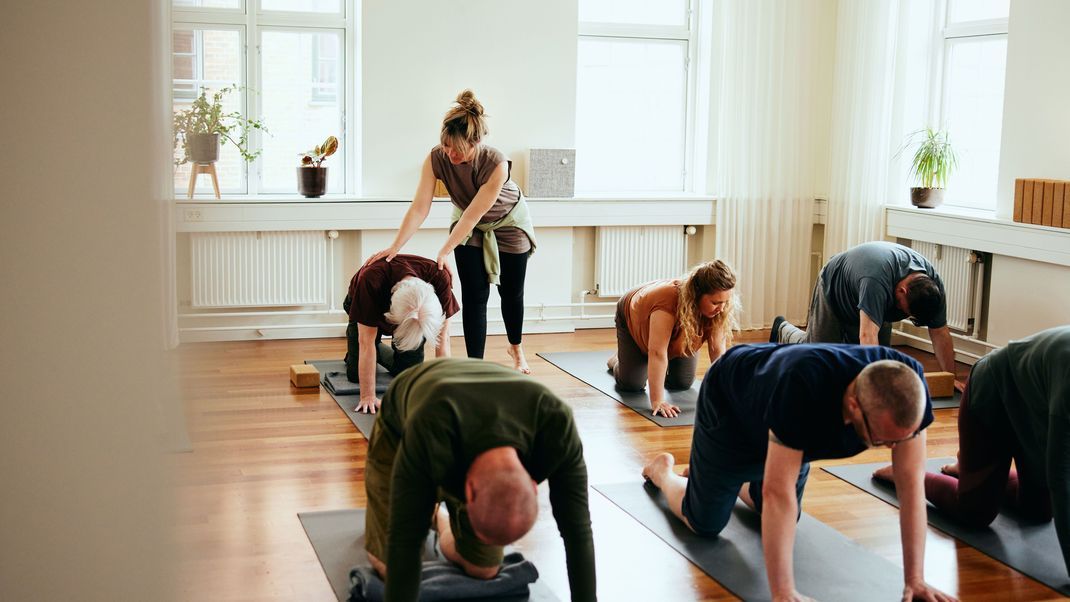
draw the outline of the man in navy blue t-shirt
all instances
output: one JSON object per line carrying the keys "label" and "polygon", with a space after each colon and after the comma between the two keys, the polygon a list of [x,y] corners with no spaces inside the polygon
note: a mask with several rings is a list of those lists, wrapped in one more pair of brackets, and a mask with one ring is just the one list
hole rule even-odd
{"label": "man in navy blue t-shirt", "polygon": [[672,454],[660,453],[644,469],[642,474],[663,491],[673,512],[699,535],[716,536],[727,524],[737,497],[762,514],[763,546],[771,591],[775,599],[797,599],[792,570],[792,547],[795,527],[811,460],[850,457],[877,445],[891,448],[897,492],[901,503],[901,526],[904,544],[905,599],[951,600],[925,583],[923,573],[926,515],[923,485],[925,454],[925,429],[934,419],[921,365],[910,357],[886,347],[827,344],[775,345],[765,344],[734,346],[708,370],[700,391],[688,476],[674,474]]}

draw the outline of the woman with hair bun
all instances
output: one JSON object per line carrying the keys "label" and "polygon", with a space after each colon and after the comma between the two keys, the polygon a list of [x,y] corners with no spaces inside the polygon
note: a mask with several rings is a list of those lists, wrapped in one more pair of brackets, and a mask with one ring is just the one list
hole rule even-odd
{"label": "woman with hair bun", "polygon": [[730,267],[720,259],[695,266],[683,279],[661,280],[642,285],[626,293],[618,302],[616,315],[617,353],[611,357],[607,364],[620,390],[639,391],[648,383],[652,414],[675,418],[680,408],[666,401],[665,390],[682,390],[690,388],[696,377],[698,351],[706,345],[711,363],[721,357],[732,341],[732,331],[738,328],[739,301],[733,291],[736,284],[736,276]]}
{"label": "woman with hair bun", "polygon": [[433,147],[424,162],[417,191],[392,245],[370,257],[364,265],[383,259],[391,261],[423,223],[430,211],[436,178],[444,183],[454,206],[450,235],[436,257],[441,269],[449,253],[454,253],[462,294],[462,318],[467,355],[474,358],[483,358],[487,327],[486,314],[491,284],[498,286],[502,314],[510,345],[508,351],[516,370],[530,374],[521,344],[524,309],[524,286],[528,257],[535,249],[534,231],[526,203],[517,184],[511,180],[511,163],[502,152],[481,143],[488,130],[483,106],[468,88],[457,96],[455,103],[445,115],[440,133],[440,144]]}

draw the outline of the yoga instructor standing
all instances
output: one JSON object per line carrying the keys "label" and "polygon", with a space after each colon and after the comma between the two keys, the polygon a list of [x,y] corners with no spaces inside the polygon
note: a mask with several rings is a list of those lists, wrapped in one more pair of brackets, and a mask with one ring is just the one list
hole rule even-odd
{"label": "yoga instructor standing", "polygon": [[430,211],[436,178],[444,182],[454,207],[450,234],[436,257],[441,269],[450,251],[454,253],[462,294],[462,320],[468,357],[483,358],[487,325],[486,313],[491,284],[498,285],[502,315],[510,345],[508,352],[516,369],[524,373],[531,373],[521,346],[524,305],[524,286],[528,257],[535,249],[534,231],[528,209],[517,184],[510,179],[511,163],[502,152],[480,143],[488,131],[482,105],[471,90],[464,90],[444,117],[439,144],[433,148],[424,162],[416,194],[392,245],[370,257],[366,265],[381,259],[392,260],[425,220]]}

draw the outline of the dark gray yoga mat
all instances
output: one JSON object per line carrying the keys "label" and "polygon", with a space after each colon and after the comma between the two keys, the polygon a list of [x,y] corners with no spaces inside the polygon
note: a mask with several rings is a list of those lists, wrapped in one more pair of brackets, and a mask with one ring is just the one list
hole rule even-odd
{"label": "dark gray yoga mat", "polygon": [[[1039,523],[1016,516],[1011,510],[1001,512],[988,528],[974,528],[965,526],[930,505],[928,515],[929,524],[968,545],[1020,572],[1066,595],[1070,595],[1070,582],[1057,538],[1053,522]],[[866,464],[825,467],[823,470],[893,506],[899,506],[892,484],[872,479],[872,472],[887,463]],[[928,459],[927,471],[939,472],[941,466],[953,462],[954,458]]]}
{"label": "dark gray yoga mat", "polygon": [[933,409],[941,409],[958,408],[960,404],[961,393],[956,389],[952,397],[934,398],[931,399]]}
{"label": "dark gray yoga mat", "polygon": [[[365,509],[346,509],[329,511],[299,513],[298,516],[325,573],[339,601],[346,601],[349,596],[349,572],[353,567],[369,565],[364,545],[363,531],[365,522]],[[539,580],[530,586],[530,593],[527,597],[491,598],[479,598],[479,602],[554,602],[559,599]],[[425,550],[425,558],[432,558],[434,553],[430,537]]]}
{"label": "dark gray yoga mat", "polygon": [[694,424],[695,412],[701,380],[697,378],[691,389],[680,391],[666,391],[669,401],[680,408],[680,413],[674,418],[651,415],[650,398],[646,392],[625,392],[617,390],[614,377],[607,369],[606,361],[614,354],[612,350],[599,351],[538,353],[537,355],[555,366],[630,408],[660,426],[686,426]]}
{"label": "dark gray yoga mat", "polygon": [[[345,376],[345,368],[343,360],[306,360],[306,364],[314,365],[321,374],[321,387],[329,393],[346,415],[366,439],[370,439],[372,428],[376,419],[376,414],[361,413],[354,411],[359,401],[359,387],[353,394],[343,395],[336,394],[325,385],[325,381],[330,373],[340,373]],[[376,394],[381,398],[392,380],[390,374],[381,366],[377,365],[376,382]]]}
{"label": "dark gray yoga mat", "polygon": [[[744,600],[771,600],[762,548],[760,516],[738,501],[727,527],[716,537],[702,537],[691,532],[669,509],[662,494],[652,485],[635,482],[609,485],[598,485],[594,488],[727,589]],[[900,600],[903,586],[903,572],[900,567],[867,550],[828,526],[803,513],[797,529],[793,553],[796,585],[799,592],[825,602],[840,600]]]}

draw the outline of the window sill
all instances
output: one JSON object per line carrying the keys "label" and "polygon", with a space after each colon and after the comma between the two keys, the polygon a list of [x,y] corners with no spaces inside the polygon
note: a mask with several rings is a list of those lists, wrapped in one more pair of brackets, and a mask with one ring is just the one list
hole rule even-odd
{"label": "window sill", "polygon": [[886,232],[888,236],[955,246],[1000,255],[1066,266],[1070,266],[1070,229],[1019,223],[1008,219],[996,217],[995,212],[955,207],[941,207],[934,209],[921,209],[910,206],[886,205]]}

